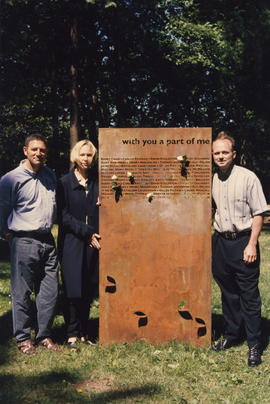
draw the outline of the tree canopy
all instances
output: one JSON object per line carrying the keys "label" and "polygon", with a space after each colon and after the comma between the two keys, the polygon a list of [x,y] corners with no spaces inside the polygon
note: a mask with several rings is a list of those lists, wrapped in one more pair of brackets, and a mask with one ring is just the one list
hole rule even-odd
{"label": "tree canopy", "polygon": [[270,59],[268,55],[270,44],[270,5],[266,0],[247,1],[218,0],[207,2],[200,0],[72,0],[3,0],[1,7],[2,47],[1,72],[1,135],[0,150],[1,160],[0,175],[16,166],[20,158],[20,150],[26,132],[36,126],[47,135],[51,149],[49,163],[59,175],[68,169],[69,148],[77,139],[88,137],[97,145],[98,127],[193,127],[212,126],[214,133],[223,129],[228,130],[237,138],[240,162],[257,172],[262,179],[266,190],[269,180],[269,125]]}

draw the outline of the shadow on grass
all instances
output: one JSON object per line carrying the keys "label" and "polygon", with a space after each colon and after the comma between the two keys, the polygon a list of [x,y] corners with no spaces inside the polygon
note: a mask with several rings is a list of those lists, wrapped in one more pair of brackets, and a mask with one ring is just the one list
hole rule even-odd
{"label": "shadow on grass", "polygon": [[262,349],[264,350],[268,347],[269,343],[270,333],[270,320],[266,318],[263,317],[262,320]]}
{"label": "shadow on grass", "polygon": [[10,339],[12,336],[12,314],[11,310],[8,312],[0,317],[0,331],[1,329],[0,336],[0,344],[2,345],[7,343]]}
{"label": "shadow on grass", "polygon": [[0,239],[0,261],[9,261],[10,257],[10,251],[8,242],[5,240]]}
{"label": "shadow on grass", "polygon": [[223,316],[220,314],[218,314],[212,313],[212,340],[213,342],[218,340],[224,333],[225,329],[225,324]]}
{"label": "shadow on grass", "polygon": [[144,402],[147,402],[147,396],[151,397],[156,394],[160,394],[162,390],[160,386],[156,384],[148,384],[139,387],[129,388],[121,390],[110,391],[96,394],[94,397],[91,397],[91,404],[105,404],[109,403],[118,402],[118,400],[131,399],[133,398],[136,403],[137,400],[141,402],[144,398]]}
{"label": "shadow on grass", "polygon": [[0,271],[0,281],[3,280],[1,281],[9,280],[10,278],[10,274],[9,265],[8,263],[4,263],[4,265],[1,261],[1,263],[4,267],[3,269],[1,266]]}
{"label": "shadow on grass", "polygon": [[88,335],[90,340],[93,341],[97,341],[99,337],[99,318],[94,318],[96,319],[89,319],[88,324]]}
{"label": "shadow on grass", "polygon": [[0,365],[2,365],[10,360],[11,354],[10,347],[8,343],[9,341],[12,337],[12,315],[11,311],[7,312],[7,313],[0,317],[0,331],[1,329],[0,336]]}
{"label": "shadow on grass", "polygon": [[27,402],[31,398],[33,402],[43,402],[43,401],[52,403],[63,402],[60,397],[68,399],[68,395],[62,394],[67,391],[67,386],[71,383],[77,381],[70,373],[64,372],[50,372],[34,376],[15,376],[7,374],[1,374],[0,379],[1,390],[0,397],[0,402],[11,403]]}
{"label": "shadow on grass", "polygon": [[[36,376],[12,376],[8,374],[2,374],[0,377],[1,392],[0,393],[0,402],[7,403],[30,402],[49,403],[76,403],[85,404],[91,402],[91,404],[103,404],[117,402],[120,400],[137,398],[141,401],[143,397],[146,401],[148,397],[161,392],[161,387],[156,384],[147,384],[130,388],[122,389],[117,388],[104,392],[94,392],[90,390],[85,390],[79,394],[75,385],[82,380],[68,372],[47,372]],[[90,394],[92,399],[89,400]]]}
{"label": "shadow on grass", "polygon": [[[212,342],[216,341],[224,334],[225,330],[225,324],[223,316],[219,314],[212,313]],[[262,319],[262,350],[266,350],[269,344],[270,332],[270,320],[264,317]],[[243,339],[247,339],[246,338],[243,331]]]}

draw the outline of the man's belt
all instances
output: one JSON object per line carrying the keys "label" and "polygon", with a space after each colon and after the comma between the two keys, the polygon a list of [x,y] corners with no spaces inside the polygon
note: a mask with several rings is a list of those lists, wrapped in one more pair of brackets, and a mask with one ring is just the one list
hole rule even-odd
{"label": "man's belt", "polygon": [[11,234],[16,237],[23,237],[35,239],[41,241],[46,240],[51,237],[51,232],[46,232],[28,231],[22,231],[14,232],[16,231],[11,231]]}
{"label": "man's belt", "polygon": [[236,232],[232,232],[228,231],[224,232],[216,232],[220,235],[227,240],[235,240],[240,238],[244,236],[247,236],[251,234],[251,230],[245,230],[247,231]]}

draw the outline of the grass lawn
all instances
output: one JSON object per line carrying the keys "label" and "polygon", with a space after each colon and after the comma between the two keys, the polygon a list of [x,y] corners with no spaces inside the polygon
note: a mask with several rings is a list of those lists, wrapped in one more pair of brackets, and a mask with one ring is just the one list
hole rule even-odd
{"label": "grass lawn", "polygon": [[[260,285],[263,303],[262,309],[265,346],[262,365],[256,368],[248,368],[247,363],[247,343],[222,353],[216,353],[209,348],[197,349],[173,341],[164,345],[154,346],[142,341],[130,344],[88,347],[81,344],[79,352],[70,352],[64,345],[62,353],[42,351],[37,356],[29,357],[20,353],[15,346],[12,334],[11,301],[9,287],[9,261],[0,248],[2,260],[0,264],[0,403],[7,404],[11,403],[18,404],[35,403],[62,404],[89,403],[93,404],[110,403],[170,403],[207,404],[214,403],[241,404],[270,403],[270,351],[267,346],[270,328],[270,228],[263,230],[260,240],[262,259]],[[220,295],[217,287],[213,282],[213,324],[216,331],[222,325]],[[59,314],[56,316],[53,329],[54,337],[61,344],[64,340],[63,318],[59,309]],[[91,321],[96,325],[98,316],[98,302],[96,301],[93,308]]]}

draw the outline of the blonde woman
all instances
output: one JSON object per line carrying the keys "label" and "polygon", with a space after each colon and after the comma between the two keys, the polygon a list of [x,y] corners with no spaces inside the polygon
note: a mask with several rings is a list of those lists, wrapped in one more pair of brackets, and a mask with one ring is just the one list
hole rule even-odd
{"label": "blonde woman", "polygon": [[90,345],[94,343],[88,339],[88,321],[91,304],[98,291],[98,254],[100,247],[100,236],[98,232],[98,178],[96,166],[97,151],[94,145],[88,140],[81,140],[72,149],[70,159],[74,165],[73,169],[59,180],[58,189],[59,238],[58,244],[61,266],[61,271],[66,301],[64,311],[67,333],[67,341],[70,349],[76,349],[78,340]]}

